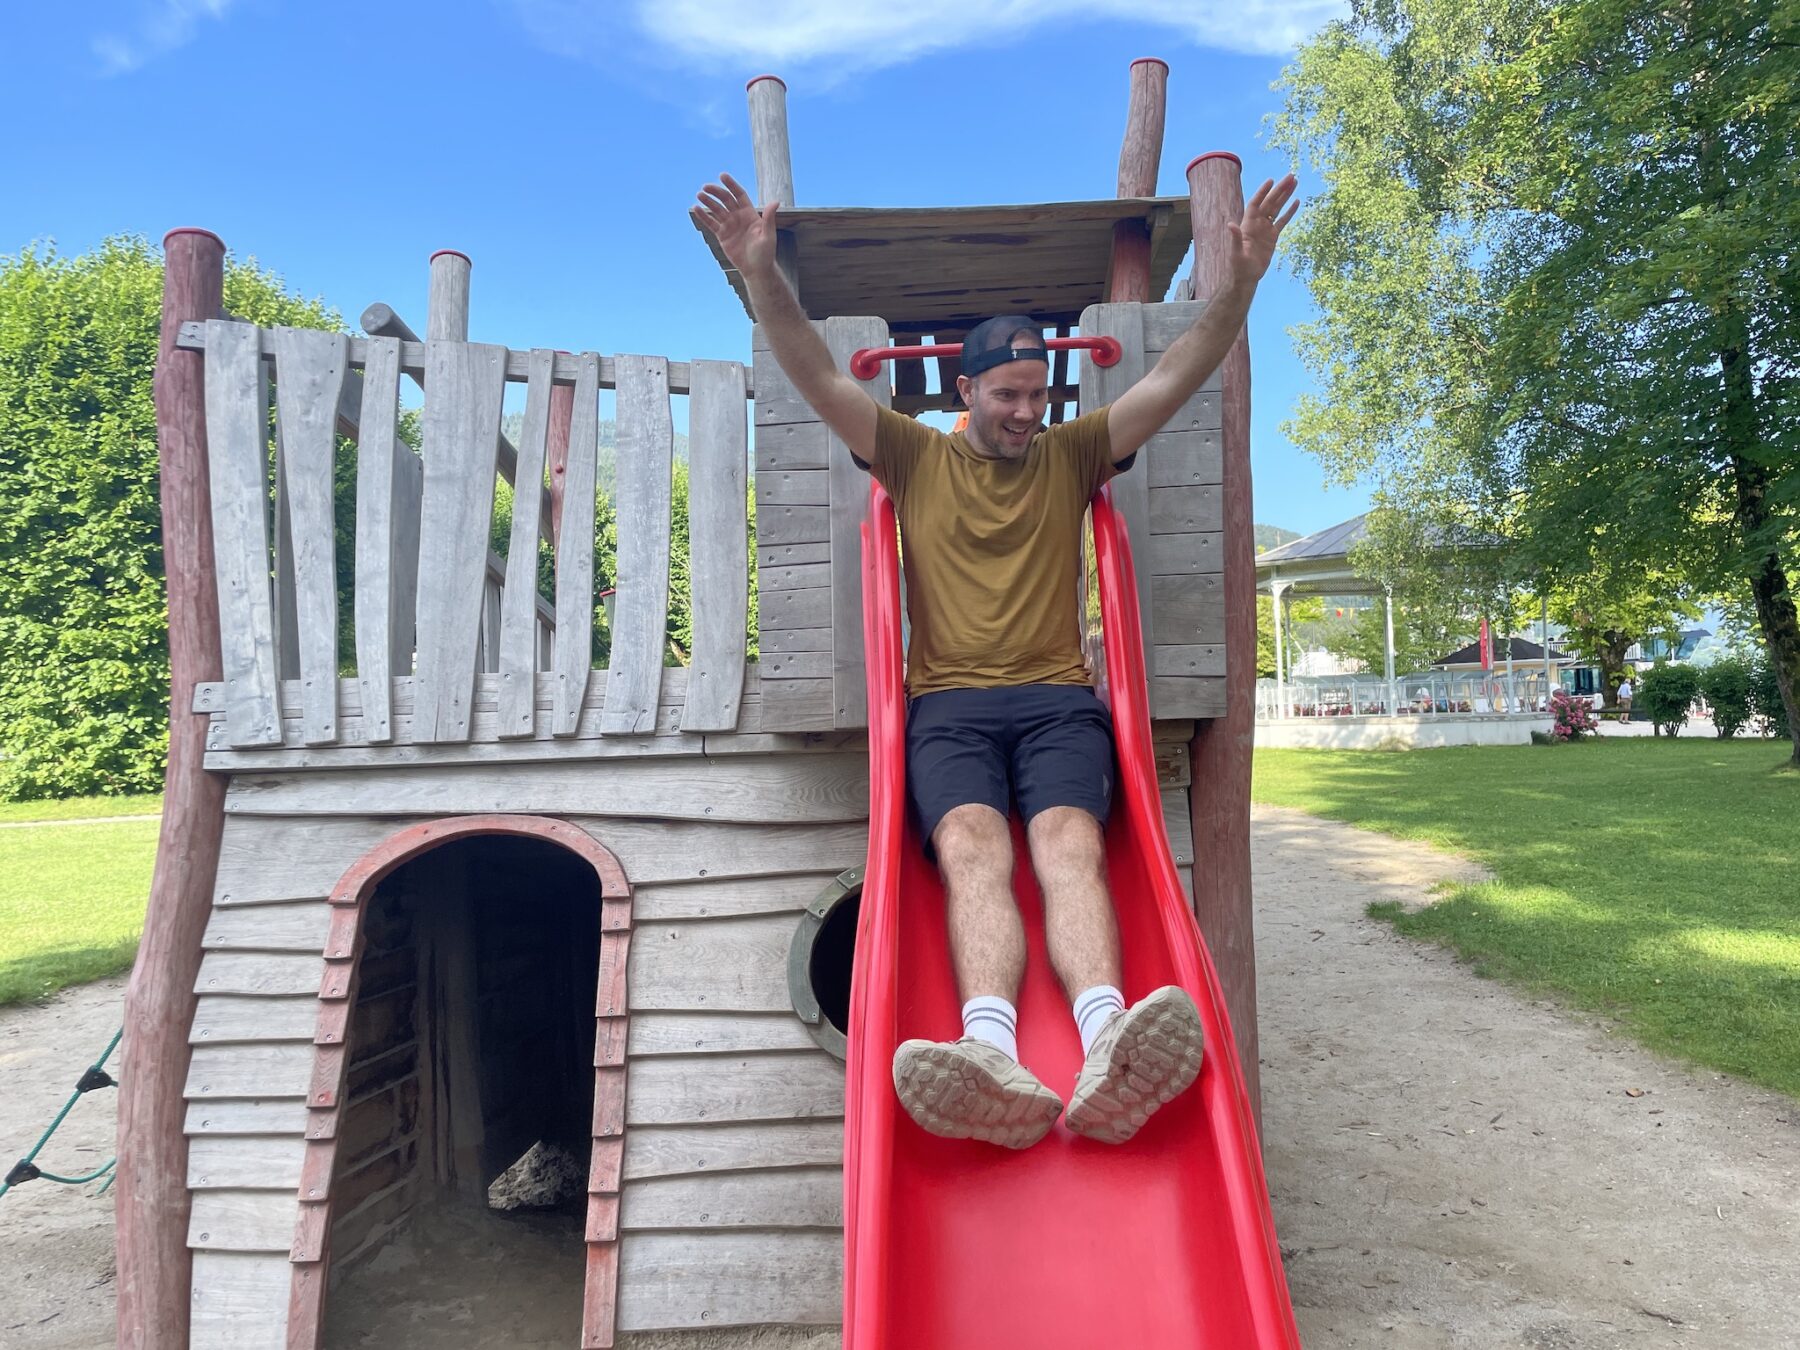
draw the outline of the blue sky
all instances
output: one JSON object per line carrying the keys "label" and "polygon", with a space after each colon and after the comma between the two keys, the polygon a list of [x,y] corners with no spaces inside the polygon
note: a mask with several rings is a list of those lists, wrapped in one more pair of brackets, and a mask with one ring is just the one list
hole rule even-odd
{"label": "blue sky", "polygon": [[[101,0],[15,9],[0,50],[0,115],[11,129],[0,184],[0,254],[46,239],[73,254],[116,232],[159,237],[175,225],[202,225],[350,319],[380,299],[422,327],[429,252],[454,246],[474,258],[471,336],[508,345],[745,358],[749,325],[684,212],[699,184],[723,168],[753,178],[742,87],[747,76],[771,70],[787,80],[796,195],[804,206],[915,205],[1064,200],[1113,195],[1130,59],[1156,54],[1172,66],[1160,191],[1184,192],[1183,165],[1198,152],[1229,148],[1244,158],[1247,189],[1289,167],[1266,150],[1264,120],[1279,104],[1271,87],[1295,41],[1341,10],[1339,0],[1237,0],[1214,11],[1191,0],[914,0],[905,7],[825,0],[451,0],[438,4],[270,0]],[[1308,316],[1308,297],[1277,260],[1250,318],[1254,371],[1253,459],[1258,521],[1310,532],[1365,509],[1362,490],[1326,489],[1317,463],[1288,444],[1279,427],[1308,383],[1285,331]]]}

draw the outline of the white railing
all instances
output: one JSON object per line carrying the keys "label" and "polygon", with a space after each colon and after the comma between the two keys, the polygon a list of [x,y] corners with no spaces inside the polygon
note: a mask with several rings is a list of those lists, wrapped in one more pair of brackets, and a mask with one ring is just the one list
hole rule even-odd
{"label": "white railing", "polygon": [[1274,679],[1259,679],[1256,688],[1256,717],[1260,722],[1305,717],[1395,716],[1543,715],[1548,709],[1548,697],[1557,684],[1546,680],[1542,669],[1474,674],[1431,672],[1396,677],[1392,684],[1379,675],[1364,674],[1290,678],[1279,689]]}

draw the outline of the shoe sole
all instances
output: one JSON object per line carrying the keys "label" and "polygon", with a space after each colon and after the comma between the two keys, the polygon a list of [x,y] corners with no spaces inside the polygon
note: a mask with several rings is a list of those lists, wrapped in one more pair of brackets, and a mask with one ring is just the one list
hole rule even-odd
{"label": "shoe sole", "polygon": [[1017,1150],[1040,1142],[1062,1112],[1062,1101],[1040,1083],[1007,1084],[948,1044],[926,1043],[903,1048],[894,1065],[894,1080],[899,1099],[913,1120],[929,1133],[951,1139],[969,1138]]}
{"label": "shoe sole", "polygon": [[1164,998],[1153,996],[1124,1015],[1129,1019],[1112,1047],[1103,1079],[1085,1094],[1078,1088],[1067,1111],[1066,1124],[1073,1133],[1101,1142],[1117,1144],[1130,1140],[1154,1113],[1190,1087],[1198,1078],[1203,1056],[1203,1033],[1196,1009],[1183,991],[1173,990]]}

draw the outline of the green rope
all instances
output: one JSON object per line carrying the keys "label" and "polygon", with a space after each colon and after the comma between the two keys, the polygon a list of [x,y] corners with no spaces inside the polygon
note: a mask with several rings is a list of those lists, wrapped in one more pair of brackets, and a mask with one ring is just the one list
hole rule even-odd
{"label": "green rope", "polygon": [[101,1057],[86,1069],[68,1100],[29,1152],[5,1174],[4,1180],[0,1180],[0,1196],[4,1196],[12,1188],[27,1181],[40,1178],[67,1185],[80,1185],[107,1176],[107,1182],[98,1194],[104,1194],[114,1178],[109,1175],[115,1166],[117,1158],[111,1159],[92,1173],[82,1176],[68,1177],[46,1172],[36,1166],[35,1159],[80,1099],[89,1091],[115,1085],[115,1081],[105,1072],[103,1067],[118,1045],[122,1035],[122,1028],[114,1034]]}

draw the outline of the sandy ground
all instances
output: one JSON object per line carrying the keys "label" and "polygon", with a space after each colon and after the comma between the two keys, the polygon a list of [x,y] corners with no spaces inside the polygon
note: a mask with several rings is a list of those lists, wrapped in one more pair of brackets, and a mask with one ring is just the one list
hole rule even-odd
{"label": "sandy ground", "polygon": [[[1429,903],[1431,884],[1468,867],[1438,853],[1290,812],[1258,808],[1255,841],[1266,1159],[1301,1334],[1309,1347],[1527,1347],[1539,1350],[1688,1347],[1698,1350],[1780,1350],[1800,1344],[1800,1216],[1800,1102],[1667,1062],[1613,1035],[1606,1025],[1478,979],[1445,952],[1411,943],[1363,916],[1371,900]],[[0,1346],[93,1347],[111,1343],[110,1204],[40,1180],[0,1198]],[[123,984],[110,980],[33,1008],[0,1011],[0,1154],[23,1153],[116,1025]],[[109,1155],[113,1095],[102,1091],[79,1107],[48,1158],[73,1171]],[[828,1350],[835,1334],[779,1333],[622,1338],[630,1348]],[[398,1333],[371,1341],[392,1350],[430,1343]],[[410,1255],[397,1247],[384,1273],[403,1279]]]}

